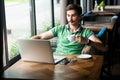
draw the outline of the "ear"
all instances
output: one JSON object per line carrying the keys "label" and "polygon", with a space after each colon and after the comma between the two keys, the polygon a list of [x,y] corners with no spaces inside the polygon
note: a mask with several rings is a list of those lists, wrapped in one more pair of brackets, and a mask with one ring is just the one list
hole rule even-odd
{"label": "ear", "polygon": [[83,15],[85,14],[81,14],[79,17],[80,22],[83,18],[85,16]]}

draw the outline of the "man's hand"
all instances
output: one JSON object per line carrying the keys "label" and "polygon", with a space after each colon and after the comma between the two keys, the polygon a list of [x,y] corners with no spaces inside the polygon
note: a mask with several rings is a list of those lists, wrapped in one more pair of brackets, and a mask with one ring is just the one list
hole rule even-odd
{"label": "man's hand", "polygon": [[37,35],[33,36],[32,35],[31,39],[41,39],[41,37]]}
{"label": "man's hand", "polygon": [[82,44],[87,44],[89,42],[88,39],[81,36],[76,35],[75,38],[76,41]]}

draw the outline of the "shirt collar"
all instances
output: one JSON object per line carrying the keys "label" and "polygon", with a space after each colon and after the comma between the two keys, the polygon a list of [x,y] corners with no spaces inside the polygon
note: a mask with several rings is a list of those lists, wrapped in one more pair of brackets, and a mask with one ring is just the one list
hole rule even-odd
{"label": "shirt collar", "polygon": [[80,25],[76,31],[77,32],[72,32],[70,29],[68,23],[67,25],[67,29],[73,33],[76,33],[81,31],[82,30],[82,26]]}

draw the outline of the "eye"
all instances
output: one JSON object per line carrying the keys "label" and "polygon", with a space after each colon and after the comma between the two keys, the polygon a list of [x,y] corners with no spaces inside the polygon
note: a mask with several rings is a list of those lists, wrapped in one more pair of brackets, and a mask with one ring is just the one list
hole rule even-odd
{"label": "eye", "polygon": [[71,15],[67,14],[68,17],[71,17],[69,16]]}
{"label": "eye", "polygon": [[71,15],[74,17],[75,17],[78,15],[76,14]]}

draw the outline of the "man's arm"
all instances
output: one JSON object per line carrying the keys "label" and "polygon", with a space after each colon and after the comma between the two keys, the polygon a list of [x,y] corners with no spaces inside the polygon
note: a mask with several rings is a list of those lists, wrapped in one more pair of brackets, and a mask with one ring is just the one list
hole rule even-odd
{"label": "man's arm", "polygon": [[31,38],[34,39],[49,39],[54,37],[54,36],[51,30],[48,31],[43,33],[39,35],[32,36]]}
{"label": "man's arm", "polygon": [[76,41],[80,42],[82,44],[87,44],[93,47],[94,47],[99,50],[103,52],[107,51],[106,50],[105,47],[100,39],[95,36],[96,35],[91,35],[88,39],[81,36],[76,36]]}
{"label": "man's arm", "polygon": [[90,43],[89,45],[92,46],[101,51],[104,52],[106,51],[106,49],[101,40],[94,35],[93,35],[89,37]]}

